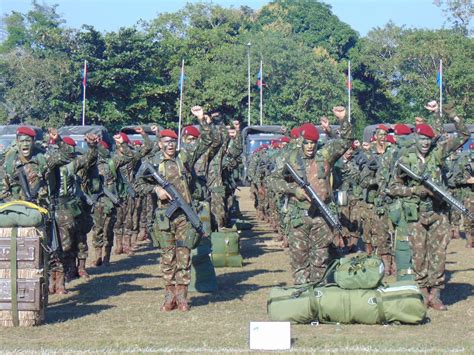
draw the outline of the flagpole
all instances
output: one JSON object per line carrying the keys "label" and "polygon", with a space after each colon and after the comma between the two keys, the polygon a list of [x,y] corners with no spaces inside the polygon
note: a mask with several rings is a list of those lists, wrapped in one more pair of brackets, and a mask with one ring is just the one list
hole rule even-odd
{"label": "flagpole", "polygon": [[352,87],[351,68],[351,63],[352,62],[348,61],[348,118],[349,124],[351,121],[351,92]]}
{"label": "flagpole", "polygon": [[442,117],[442,113],[443,97],[443,79],[442,77],[443,75],[442,60],[440,60],[439,74],[440,78],[439,86],[440,90],[440,102],[439,109],[440,117]]}
{"label": "flagpole", "polygon": [[247,53],[248,65],[248,126],[250,126],[251,122],[251,96],[250,98],[251,92],[251,83],[250,64],[250,51],[251,43],[249,42],[247,43],[248,49]]}
{"label": "flagpole", "polygon": [[181,135],[182,115],[183,93],[184,81],[184,58],[182,61],[180,80],[180,93],[179,112],[178,132],[178,142],[177,149],[180,150],[181,140]]}
{"label": "flagpole", "polygon": [[264,125],[263,124],[263,82],[264,84],[263,77],[263,60],[261,60],[260,65],[260,126]]}
{"label": "flagpole", "polygon": [[86,89],[87,83],[86,85],[87,79],[87,60],[84,60],[84,64],[83,75],[84,75],[83,82],[83,93],[82,112],[82,126],[85,126],[85,119],[86,101]]}

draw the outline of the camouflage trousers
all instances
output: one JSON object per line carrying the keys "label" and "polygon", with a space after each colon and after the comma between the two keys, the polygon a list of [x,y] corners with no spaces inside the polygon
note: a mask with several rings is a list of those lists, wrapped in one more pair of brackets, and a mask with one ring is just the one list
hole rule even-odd
{"label": "camouflage trousers", "polygon": [[133,223],[132,219],[133,213],[135,207],[133,198],[130,197],[123,201],[121,206],[117,207],[116,221],[114,227],[114,234],[116,239],[122,240],[124,236],[131,236],[133,229]]}
{"label": "camouflage trousers", "polygon": [[132,221],[132,233],[137,235],[140,230],[141,225],[140,223],[141,219],[141,215],[143,214],[144,203],[146,202],[145,197],[137,196],[138,197],[134,199],[134,206],[131,217]]}
{"label": "camouflage trousers", "polygon": [[331,230],[322,217],[313,217],[305,216],[303,210],[293,209],[291,215],[290,227],[288,240],[289,244],[290,260],[294,282],[296,284],[301,284],[319,281],[323,276],[329,261],[329,249],[335,238]]}
{"label": "camouflage trousers", "polygon": [[408,238],[412,254],[412,262],[416,280],[420,288],[425,287],[429,287],[444,288],[445,277],[446,250],[451,237],[449,233],[450,226],[446,215],[433,212],[421,212],[419,216],[419,221],[408,223]]}
{"label": "camouflage trousers", "polygon": [[389,227],[391,223],[386,213],[382,214],[378,214],[374,205],[365,203],[361,213],[362,225],[363,230],[362,234],[364,242],[368,244],[372,244],[376,251],[376,255],[379,256],[386,254],[392,254],[392,244],[390,231]]}
{"label": "camouflage trousers", "polygon": [[61,246],[61,251],[59,255],[59,260],[56,260],[51,267],[52,271],[66,272],[64,271],[69,261],[75,259],[75,252],[74,248],[75,246],[76,226],[74,214],[71,210],[66,208],[62,205],[57,207],[56,216],[56,221],[58,229],[58,235]]}
{"label": "camouflage trousers", "polygon": [[169,227],[164,230],[162,229],[155,223],[154,233],[159,234],[154,237],[160,241],[161,247],[161,258],[160,263],[164,281],[166,286],[173,285],[189,285],[191,278],[191,252],[189,248],[181,246],[187,235],[191,227],[184,214],[180,213],[169,221]]}
{"label": "camouflage trousers", "polygon": [[83,213],[76,218],[76,232],[75,249],[77,253],[77,259],[87,259],[88,255],[88,250],[87,237],[88,233],[92,230],[94,224],[90,208],[84,206]]}
{"label": "camouflage trousers", "polygon": [[219,191],[215,188],[211,188],[211,214],[213,230],[217,230],[226,226],[226,214],[224,197],[224,193]]}
{"label": "camouflage trousers", "polygon": [[101,247],[110,248],[113,246],[114,232],[114,227],[116,219],[116,211],[115,207],[107,206],[100,200],[95,206],[93,216],[94,221],[94,225],[92,231],[92,243],[95,248],[103,248]]}

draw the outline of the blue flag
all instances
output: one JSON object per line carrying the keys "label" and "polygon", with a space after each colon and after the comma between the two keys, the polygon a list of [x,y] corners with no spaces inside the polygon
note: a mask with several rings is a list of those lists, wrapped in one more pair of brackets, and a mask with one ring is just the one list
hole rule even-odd
{"label": "blue flag", "polygon": [[441,65],[437,73],[437,84],[440,89],[442,86],[442,72]]}
{"label": "blue flag", "polygon": [[181,92],[184,82],[185,78],[184,71],[182,71],[179,79],[178,86],[178,87]]}

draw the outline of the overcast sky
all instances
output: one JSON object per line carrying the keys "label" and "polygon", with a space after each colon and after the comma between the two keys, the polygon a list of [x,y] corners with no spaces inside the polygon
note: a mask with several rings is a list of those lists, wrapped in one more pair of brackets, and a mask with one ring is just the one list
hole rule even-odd
{"label": "overcast sky", "polygon": [[[58,4],[58,12],[65,20],[68,27],[79,28],[84,24],[91,25],[101,31],[115,31],[122,27],[131,27],[141,19],[146,20],[154,19],[160,12],[174,12],[185,6],[189,2],[199,2],[201,1],[178,0],[50,0],[43,1],[38,0],[39,3]],[[397,25],[405,25],[409,27],[438,29],[443,26],[444,20],[441,10],[433,4],[433,0],[329,0],[323,1],[331,5],[334,14],[349,25],[364,37],[371,28],[381,27],[391,20]],[[31,9],[31,0],[0,0],[0,13],[3,15],[12,11],[16,11],[24,13]],[[268,3],[270,1],[258,0],[216,0],[212,3],[227,7],[238,7],[245,5],[257,9]]]}

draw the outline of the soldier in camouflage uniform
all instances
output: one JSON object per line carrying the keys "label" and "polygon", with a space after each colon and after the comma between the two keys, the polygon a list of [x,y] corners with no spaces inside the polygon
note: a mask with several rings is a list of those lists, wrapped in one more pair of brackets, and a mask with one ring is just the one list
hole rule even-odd
{"label": "soldier in camouflage uniform", "polygon": [[[165,284],[165,300],[160,311],[171,311],[177,308],[181,311],[188,311],[189,307],[187,299],[188,286],[191,278],[190,271],[191,262],[190,251],[198,241],[197,234],[184,213],[180,210],[176,211],[169,219],[166,215],[166,211],[169,206],[171,196],[151,178],[139,174],[136,186],[138,192],[142,195],[153,193],[157,195],[159,200],[153,227],[153,238],[158,240],[161,247],[161,267]],[[189,188],[190,174],[185,165],[177,155],[176,147],[178,137],[174,131],[166,129],[161,131],[159,141],[160,151],[151,156],[147,156],[147,162],[153,165],[157,171],[179,191],[188,204],[192,204],[191,192]]]}
{"label": "soldier in camouflage uniform", "polygon": [[[434,197],[433,193],[418,181],[414,180],[407,176],[396,166],[394,173],[387,192],[390,196],[399,197],[402,202],[403,217],[407,223],[408,239],[413,256],[413,264],[416,280],[424,296],[426,304],[436,310],[447,310],[440,298],[440,290],[445,286],[445,273],[446,251],[450,238],[447,216],[448,208],[444,202]],[[441,170],[445,160],[453,150],[457,149],[469,136],[464,120],[454,115],[450,114],[454,122],[458,135],[433,145],[435,133],[431,126],[424,124],[417,125],[415,131],[415,148],[410,149],[407,153],[400,157],[399,161],[407,166],[415,173],[419,175],[427,174],[435,184],[443,185]],[[433,111],[437,111],[437,104],[429,103]]]}
{"label": "soldier in camouflage uniform", "polygon": [[[128,163],[118,169],[118,193],[122,203],[117,209],[117,219],[114,227],[115,247],[114,253],[118,255],[124,253],[128,255],[133,255],[132,240],[136,241],[138,231],[135,227],[133,221],[133,215],[135,207],[135,202],[136,194],[133,188],[134,176],[137,166],[142,158],[148,154],[152,150],[153,146],[146,132],[143,132],[144,144],[140,149],[132,150],[130,146],[126,147],[123,144],[114,152],[120,156],[129,155],[133,158]],[[129,145],[130,140],[126,134],[120,132],[123,142]]]}
{"label": "soldier in camouflage uniform", "polygon": [[[311,208],[311,204],[307,195],[286,173],[285,169],[278,169],[274,174],[274,182],[275,188],[289,196],[289,204],[291,219],[291,224],[289,234],[290,255],[292,271],[295,284],[320,281],[324,273],[329,259],[329,247],[333,244],[339,244],[339,235],[335,235],[317,209]],[[345,119],[345,108],[336,106],[333,111],[340,121],[341,127],[341,138],[329,141],[321,150],[316,150],[319,133],[316,127],[311,124],[305,124],[300,127],[300,135],[303,140],[301,149],[294,150],[288,158],[288,162],[300,176],[305,177],[314,190],[325,203],[329,203],[331,199],[331,190],[329,180],[330,173],[333,165],[351,145],[352,135],[350,123]]]}

